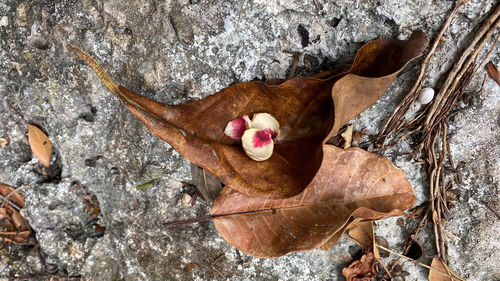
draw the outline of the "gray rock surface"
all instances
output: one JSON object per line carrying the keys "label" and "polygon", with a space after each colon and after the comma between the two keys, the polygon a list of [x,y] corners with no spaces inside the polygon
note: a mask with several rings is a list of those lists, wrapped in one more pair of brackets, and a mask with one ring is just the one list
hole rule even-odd
{"label": "gray rock surface", "polygon": [[[118,83],[158,101],[175,104],[207,96],[236,82],[268,78],[286,78],[293,60],[292,52],[301,52],[297,74],[306,75],[350,63],[363,42],[384,37],[408,37],[411,28],[421,28],[431,36],[439,29],[444,17],[437,15],[422,21],[426,17],[444,12],[452,7],[452,1],[328,1],[318,0],[319,11],[313,1],[288,0],[220,1],[107,1],[73,0],[33,2],[2,0],[0,4],[0,121],[4,126],[0,131],[10,137],[10,143],[0,150],[0,182],[18,187],[25,185],[26,205],[25,216],[35,231],[49,265],[70,276],[81,276],[87,280],[209,280],[223,278],[211,267],[214,259],[225,252],[225,256],[212,266],[230,280],[341,280],[341,268],[351,263],[358,247],[343,238],[332,250],[292,254],[276,259],[260,259],[241,254],[241,264],[235,249],[218,236],[212,223],[207,222],[165,230],[164,222],[209,214],[210,203],[199,200],[194,207],[184,207],[180,200],[184,190],[181,181],[190,181],[189,163],[167,144],[155,137],[112,96],[91,71],[67,51],[67,44],[77,44],[97,58],[106,70]],[[446,225],[450,246],[450,266],[468,280],[500,280],[500,251],[499,220],[485,204],[499,210],[498,190],[500,178],[500,93],[498,85],[487,78],[482,95],[474,99],[473,106],[457,114],[450,122],[451,150],[456,163],[463,161],[464,184],[456,187],[459,191],[458,201]],[[425,85],[433,86],[455,58],[458,46],[467,41],[467,35],[494,5],[494,0],[474,0],[468,7],[461,9],[447,34],[441,51],[432,62]],[[26,135],[26,124],[8,107],[9,103],[21,112],[25,119],[41,126],[49,135],[62,168],[61,182],[45,182],[32,168],[39,161],[31,154]],[[352,122],[356,129],[365,128],[375,134],[415,79],[416,71],[410,71],[400,76],[385,96]],[[386,154],[407,173],[420,205],[428,196],[425,172],[410,159],[394,155],[408,150],[408,143],[403,143]],[[393,249],[399,251],[406,230],[396,225],[394,218],[378,222],[377,234],[386,238]],[[87,213],[82,195],[94,195],[100,204],[100,215],[95,219]],[[407,261],[403,267],[412,274],[405,280],[425,280],[428,271]],[[474,92],[480,84],[484,73],[482,68],[475,78],[469,91]],[[500,58],[498,45],[490,58],[498,65]],[[153,179],[155,184],[144,190],[137,190],[138,186]],[[96,224],[106,227],[103,236],[95,231]],[[428,245],[432,238],[423,236],[422,244]],[[431,247],[426,254],[434,254]]]}

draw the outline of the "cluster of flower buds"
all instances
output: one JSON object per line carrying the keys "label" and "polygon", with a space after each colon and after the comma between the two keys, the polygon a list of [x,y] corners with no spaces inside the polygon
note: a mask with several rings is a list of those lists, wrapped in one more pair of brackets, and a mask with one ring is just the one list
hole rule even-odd
{"label": "cluster of flower buds", "polygon": [[241,139],[242,145],[245,152],[250,158],[256,161],[263,161],[269,159],[272,154],[275,140],[279,134],[280,130],[278,121],[274,117],[267,113],[255,113],[251,121],[247,114],[241,117],[233,120],[228,123],[224,131],[226,135],[233,139]]}

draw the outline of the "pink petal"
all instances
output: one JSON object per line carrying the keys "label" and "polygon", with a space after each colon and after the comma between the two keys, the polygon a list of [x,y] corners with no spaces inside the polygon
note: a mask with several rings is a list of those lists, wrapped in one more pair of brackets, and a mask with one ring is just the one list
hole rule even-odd
{"label": "pink petal", "polygon": [[250,121],[249,117],[245,115],[245,116],[235,119],[229,122],[226,127],[224,131],[224,133],[233,139],[240,139],[247,128],[248,124]]}
{"label": "pink petal", "polygon": [[272,139],[272,134],[265,130],[259,130],[261,131],[257,131],[254,136],[252,141],[255,148],[259,148],[265,145],[267,145],[274,141]]}

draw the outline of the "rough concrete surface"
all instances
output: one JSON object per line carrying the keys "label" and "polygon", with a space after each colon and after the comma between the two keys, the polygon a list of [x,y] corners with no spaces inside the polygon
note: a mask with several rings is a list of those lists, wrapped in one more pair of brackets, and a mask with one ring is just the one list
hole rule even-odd
{"label": "rough concrete surface", "polygon": [[[231,280],[342,280],[341,271],[359,252],[359,248],[344,238],[332,250],[290,254],[276,259],[260,259],[241,254],[241,263],[234,248],[219,237],[212,223],[207,222],[165,230],[164,222],[209,214],[210,203],[199,200],[194,207],[182,206],[183,181],[190,181],[189,163],[167,144],[150,134],[100,82],[95,74],[67,51],[68,44],[77,44],[92,54],[118,83],[158,101],[176,104],[207,96],[237,82],[258,79],[287,77],[293,60],[292,52],[301,52],[297,75],[306,75],[350,63],[361,45],[370,40],[386,37],[407,38],[411,29],[420,28],[432,38],[444,20],[442,13],[454,6],[452,1],[403,0],[357,1],[292,0],[214,1],[183,0],[175,1],[113,1],[91,0],[29,1],[1,0],[0,5],[0,123],[0,137],[8,135],[11,143],[0,149],[0,182],[23,189],[26,199],[25,216],[35,231],[48,267],[62,275],[79,276],[86,280],[218,280],[222,275]],[[456,163],[464,162],[462,170],[464,184],[457,186],[457,201],[446,224],[451,267],[468,280],[500,280],[500,221],[486,204],[499,211],[498,188],[500,184],[500,88],[490,79],[486,79],[483,92],[473,100],[473,105],[450,119],[451,151]],[[440,76],[448,70],[460,46],[469,39],[469,33],[497,2],[492,0],[475,0],[460,10],[445,37],[440,51],[431,63],[425,85],[434,86]],[[26,134],[26,124],[7,104],[19,109],[25,119],[42,127],[48,134],[62,169],[61,182],[47,182],[32,168],[38,161],[31,153]],[[376,133],[415,79],[417,71],[413,70],[400,75],[385,96],[352,122],[357,130],[364,128],[370,133]],[[425,202],[428,195],[425,173],[411,158],[397,155],[409,151],[408,143],[403,143],[385,154],[404,170],[414,189],[419,204]],[[401,251],[401,244],[407,232],[391,218],[377,223],[377,235],[385,237],[394,251]],[[425,280],[429,270],[405,261],[403,268],[411,274],[404,280]],[[97,197],[101,212],[97,218],[89,216],[82,198],[84,194]],[[423,236],[421,243],[426,246],[424,262],[428,262],[434,253],[431,236]],[[485,72],[481,68],[467,92],[477,91]],[[500,65],[499,46],[492,51],[491,61]],[[153,179],[155,184],[144,190],[137,190],[138,186]],[[95,233],[96,224],[106,227],[104,234]],[[212,265],[214,259],[224,253],[224,257]],[[33,256],[29,263],[38,266]]]}

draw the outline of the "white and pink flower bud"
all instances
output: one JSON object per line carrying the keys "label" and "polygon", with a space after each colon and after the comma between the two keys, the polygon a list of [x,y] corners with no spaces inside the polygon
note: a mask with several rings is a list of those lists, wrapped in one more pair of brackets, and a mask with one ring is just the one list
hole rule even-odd
{"label": "white and pink flower bud", "polygon": [[233,120],[228,123],[225,128],[224,133],[228,136],[233,139],[240,139],[243,135],[246,129],[248,129],[252,127],[252,122],[248,116],[246,115],[245,115],[241,117]]}
{"label": "white and pink flower bud", "polygon": [[224,133],[232,139],[241,139],[243,148],[246,154],[252,159],[256,161],[263,161],[269,159],[273,153],[274,145],[274,141],[278,136],[280,132],[279,122],[274,117],[267,113],[255,113],[252,120],[246,115],[231,121],[227,124]]}
{"label": "white and pink flower bud", "polygon": [[270,158],[273,152],[274,144],[271,133],[265,130],[260,130],[256,128],[250,128],[243,133],[242,140],[242,145],[245,152],[250,158],[256,161],[262,161],[266,160]]}
{"label": "white and pink flower bud", "polygon": [[279,123],[278,122],[274,117],[267,113],[255,113],[252,119],[252,127],[261,130],[269,132],[271,134],[273,141],[279,135],[280,131]]}

